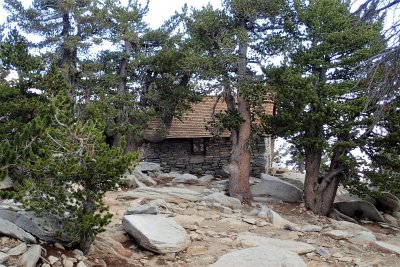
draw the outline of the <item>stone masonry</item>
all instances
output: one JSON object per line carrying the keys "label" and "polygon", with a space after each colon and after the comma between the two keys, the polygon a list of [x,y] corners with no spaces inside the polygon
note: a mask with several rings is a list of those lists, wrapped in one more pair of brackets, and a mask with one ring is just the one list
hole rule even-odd
{"label": "stone masonry", "polygon": [[[197,175],[202,175],[209,174],[217,176],[226,177],[227,175],[223,170],[223,166],[229,164],[232,143],[231,145],[230,138],[222,138],[218,140],[210,138],[205,138],[205,155],[193,155],[191,152],[191,139],[179,138],[175,139],[167,139],[161,142],[155,143],[146,143],[142,146],[145,152],[145,156],[144,160],[160,164],[164,172],[174,171],[191,173]],[[265,171],[265,158],[264,160],[265,145],[261,142],[255,151],[253,151],[253,158],[251,162],[251,176],[260,177],[260,173]]]}

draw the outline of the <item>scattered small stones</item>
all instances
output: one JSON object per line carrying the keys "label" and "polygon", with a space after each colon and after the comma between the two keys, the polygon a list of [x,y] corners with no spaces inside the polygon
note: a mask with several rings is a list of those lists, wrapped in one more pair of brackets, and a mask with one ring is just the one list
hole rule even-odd
{"label": "scattered small stones", "polygon": [[56,257],[51,255],[51,256],[48,257],[48,262],[49,260],[50,265],[54,265],[56,262],[60,260],[60,259]]}
{"label": "scattered small stones", "polygon": [[187,253],[192,256],[203,255],[207,251],[207,247],[203,246],[191,246],[187,249]]}
{"label": "scattered small stones", "polygon": [[316,253],[322,257],[329,258],[331,255],[328,250],[324,247],[320,246],[316,251]]}

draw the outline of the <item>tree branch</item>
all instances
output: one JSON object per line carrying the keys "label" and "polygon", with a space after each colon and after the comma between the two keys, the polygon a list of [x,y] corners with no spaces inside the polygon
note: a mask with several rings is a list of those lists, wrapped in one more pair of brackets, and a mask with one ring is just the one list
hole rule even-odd
{"label": "tree branch", "polygon": [[327,186],[331,183],[334,177],[344,171],[346,169],[343,167],[339,167],[341,168],[334,169],[330,171],[323,176],[322,180],[317,189],[317,192],[320,193],[325,190]]}

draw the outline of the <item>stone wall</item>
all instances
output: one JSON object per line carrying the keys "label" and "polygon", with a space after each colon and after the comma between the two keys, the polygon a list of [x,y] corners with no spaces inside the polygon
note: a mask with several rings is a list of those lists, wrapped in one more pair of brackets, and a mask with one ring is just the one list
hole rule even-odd
{"label": "stone wall", "polygon": [[[144,150],[144,160],[160,164],[164,172],[174,171],[191,173],[198,175],[210,174],[212,175],[226,177],[227,175],[223,170],[223,166],[228,164],[230,159],[231,145],[230,138],[223,138],[219,140],[215,140],[211,138],[205,138],[205,146],[206,150],[204,155],[193,155],[191,152],[191,147],[192,143],[191,139],[169,139],[156,143],[146,143],[142,145],[142,150]],[[253,159],[251,163],[252,167],[251,176],[260,177],[260,173],[265,171],[265,162],[264,157],[265,147],[265,143],[260,143],[257,148],[253,153]]]}

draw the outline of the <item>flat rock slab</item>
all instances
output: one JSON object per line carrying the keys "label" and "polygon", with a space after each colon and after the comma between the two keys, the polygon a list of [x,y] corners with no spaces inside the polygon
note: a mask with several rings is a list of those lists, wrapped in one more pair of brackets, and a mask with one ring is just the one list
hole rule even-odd
{"label": "flat rock slab", "polygon": [[214,263],[208,266],[211,267],[271,267],[306,267],[306,265],[302,259],[295,253],[287,250],[280,249],[273,247],[262,247],[257,247],[244,249],[228,253],[222,256]]}
{"label": "flat rock slab", "polygon": [[143,204],[145,205],[141,205],[130,207],[129,207],[125,213],[125,215],[140,214],[152,214],[154,215],[158,213],[158,208],[156,205],[150,204]]}
{"label": "flat rock slab", "polygon": [[19,261],[19,262],[18,266],[29,267],[35,267],[41,256],[42,248],[40,245],[32,245],[27,252],[22,255]]}
{"label": "flat rock slab", "polygon": [[117,196],[117,199],[127,199],[125,200],[141,198],[152,199],[168,199],[172,197],[186,200],[191,201],[200,201],[203,196],[203,194],[197,192],[189,189],[183,188],[172,187],[156,188],[145,187],[143,188],[138,188],[134,190],[123,193]]}
{"label": "flat rock slab", "polygon": [[36,243],[36,239],[30,234],[10,221],[4,220],[0,218],[0,233],[4,235],[16,238],[24,242],[29,243]]}
{"label": "flat rock slab", "polygon": [[335,208],[340,212],[350,217],[357,218],[355,219],[365,218],[365,219],[377,222],[385,222],[384,218],[382,216],[379,212],[375,207],[374,205],[367,201],[361,200],[351,201],[338,202],[334,203]]}
{"label": "flat rock slab", "polygon": [[374,234],[370,232],[366,231],[361,231],[363,232],[360,232],[355,236],[354,237],[349,239],[350,242],[354,244],[361,244],[361,245],[373,243],[376,241],[376,238]]}
{"label": "flat rock slab", "polygon": [[322,227],[317,225],[302,225],[300,231],[303,232],[320,232],[322,229]]}
{"label": "flat rock slab", "polygon": [[351,235],[346,231],[342,230],[332,230],[327,232],[324,234],[334,239],[336,239],[338,240],[347,238]]}
{"label": "flat rock slab", "polygon": [[181,251],[188,247],[190,243],[190,240],[184,228],[171,219],[156,215],[127,215],[123,217],[123,226],[126,232],[136,240],[139,245],[151,251],[159,253],[172,253]]}
{"label": "flat rock slab", "polygon": [[207,202],[216,203],[220,203],[221,205],[235,209],[235,208],[239,208],[241,207],[241,203],[239,199],[227,196],[221,193],[212,193],[212,194],[205,196],[202,200]]}
{"label": "flat rock slab", "polygon": [[264,174],[261,174],[262,181],[259,183],[250,187],[253,196],[258,197],[263,197],[270,196],[281,200],[287,202],[303,202],[303,194],[302,190],[295,186],[291,184],[276,177]]}
{"label": "flat rock slab", "polygon": [[197,183],[199,179],[198,178],[197,176],[191,174],[185,173],[173,179],[172,182],[173,183],[193,184]]}
{"label": "flat rock slab", "polygon": [[7,251],[7,254],[11,256],[15,256],[20,255],[26,252],[28,249],[27,245],[24,243],[22,243],[13,248]]}
{"label": "flat rock slab", "polygon": [[354,233],[357,232],[357,233],[361,231],[369,232],[369,229],[366,228],[358,224],[352,223],[353,222],[342,221],[338,221],[331,219],[330,220],[332,224],[332,228],[336,230],[343,230]]}
{"label": "flat rock slab", "polygon": [[244,246],[256,247],[261,246],[274,247],[287,250],[299,254],[303,254],[315,251],[315,249],[312,245],[302,242],[295,241],[289,240],[278,239],[265,237],[250,233],[239,233],[235,243],[240,244]]}
{"label": "flat rock slab", "polygon": [[169,182],[176,178],[180,176],[182,174],[175,172],[171,172],[167,173],[160,173],[155,179],[156,181],[161,182]]}
{"label": "flat rock slab", "polygon": [[387,252],[394,253],[400,255],[400,247],[395,245],[380,241],[375,241],[375,246]]}

